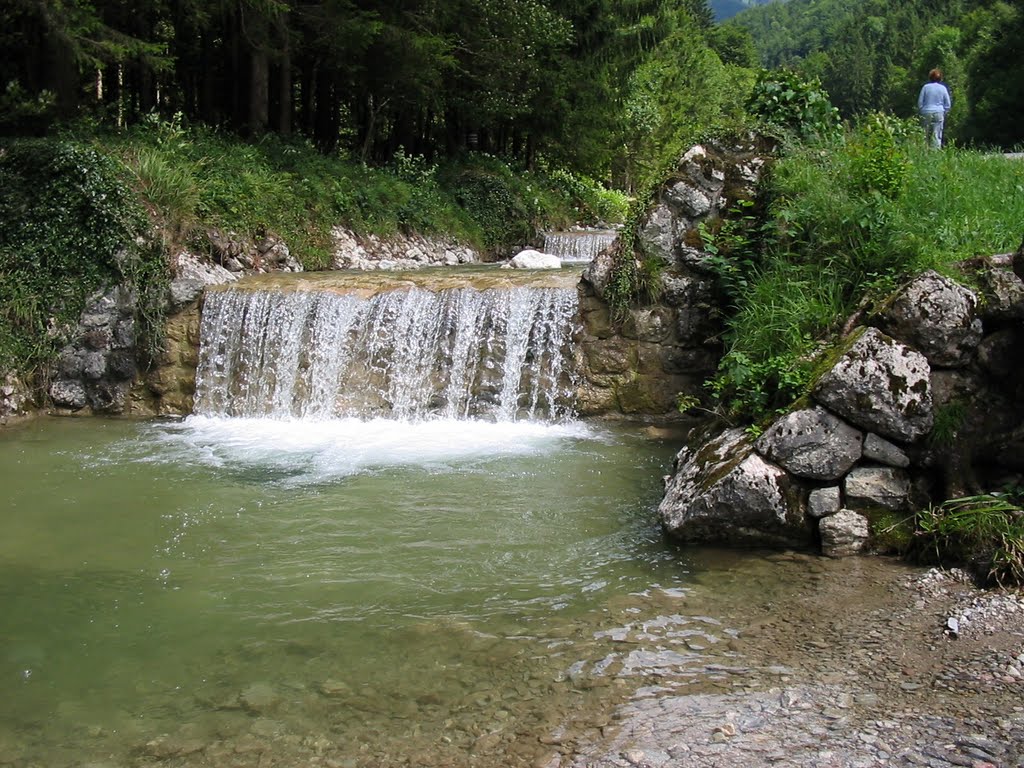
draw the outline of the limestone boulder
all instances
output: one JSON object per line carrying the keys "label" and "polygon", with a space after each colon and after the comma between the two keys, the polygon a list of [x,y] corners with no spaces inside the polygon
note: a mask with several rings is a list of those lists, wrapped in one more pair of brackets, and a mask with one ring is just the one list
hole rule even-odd
{"label": "limestone boulder", "polygon": [[916,278],[895,295],[880,317],[882,326],[890,335],[906,342],[924,354],[932,365],[948,367],[960,367],[969,363],[982,336],[982,321],[977,315],[978,300],[972,291],[933,271],[928,271]]}
{"label": "limestone boulder", "polygon": [[1024,282],[1013,273],[1011,269],[994,265],[989,268],[977,271],[977,276],[980,284],[983,301],[979,311],[984,320],[1024,320]]}
{"label": "limestone boulder", "polygon": [[[208,261],[188,251],[181,251],[174,257],[174,269],[177,280],[188,281],[183,285],[178,287],[180,291],[191,282],[198,283],[204,286],[230,283],[239,279],[240,275],[230,271],[219,264]],[[187,301],[179,305],[184,306]]]}
{"label": "limestone boulder", "polygon": [[821,519],[819,529],[823,554],[832,557],[844,557],[857,554],[865,549],[869,540],[869,527],[868,520],[863,516],[852,510],[843,509],[835,514]]}
{"label": "limestone boulder", "polygon": [[88,404],[88,399],[85,387],[80,380],[57,380],[50,385],[49,395],[53,403],[58,407],[73,410],[80,410]]}
{"label": "limestone boulder", "polygon": [[168,303],[172,312],[177,311],[191,304],[199,299],[205,287],[205,283],[201,279],[179,277],[171,281],[168,288]]}
{"label": "limestone boulder", "polygon": [[787,472],[761,458],[742,429],[731,429],[709,440],[684,449],[677,455],[674,474],[667,479],[664,497],[659,506],[659,515],[666,533],[685,541],[721,543],[735,545],[803,546],[810,543],[810,532],[796,493],[791,492]]}
{"label": "limestone boulder", "polygon": [[839,511],[841,507],[841,493],[838,485],[816,489],[810,492],[808,500],[808,514],[813,518],[821,518],[833,515]]}
{"label": "limestone boulder", "polygon": [[680,211],[684,216],[695,218],[706,216],[717,202],[715,192],[686,181],[680,181],[670,186],[664,194],[665,201],[673,208]]}
{"label": "limestone boulder", "polygon": [[850,472],[844,479],[844,493],[847,507],[857,510],[871,509],[879,507],[892,510],[908,509],[911,486],[908,475],[898,468],[888,467],[858,467]]}
{"label": "limestone boulder", "polygon": [[6,424],[9,418],[21,416],[27,413],[34,404],[31,388],[26,384],[24,380],[9,371],[0,380],[0,425]]}
{"label": "limestone boulder", "polygon": [[666,264],[674,263],[676,245],[687,224],[685,221],[680,222],[667,203],[662,202],[652,208],[637,232],[637,244],[641,252],[649,258],[657,259]]}
{"label": "limestone boulder", "polygon": [[506,263],[502,265],[502,268],[513,269],[561,269],[561,260],[556,256],[531,249],[525,249],[519,253]]}
{"label": "limestone boulder", "polygon": [[812,392],[814,399],[856,426],[902,442],[912,442],[924,436],[932,429],[933,417],[930,377],[931,369],[925,356],[875,329],[865,330],[830,369],[817,382]]}
{"label": "limestone boulder", "polygon": [[756,449],[763,455],[795,475],[811,479],[828,480],[840,478],[861,458],[863,437],[862,433],[820,406],[816,406],[791,412],[781,417],[762,434],[755,444]]}
{"label": "limestone boulder", "polygon": [[605,290],[609,282],[614,263],[614,258],[610,249],[600,252],[585,268],[581,276],[583,287],[589,286],[589,290],[597,297],[603,296]]}
{"label": "limestone boulder", "polygon": [[894,467],[905,468],[910,465],[910,460],[906,453],[898,446],[873,433],[869,433],[865,438],[863,448],[864,458]]}

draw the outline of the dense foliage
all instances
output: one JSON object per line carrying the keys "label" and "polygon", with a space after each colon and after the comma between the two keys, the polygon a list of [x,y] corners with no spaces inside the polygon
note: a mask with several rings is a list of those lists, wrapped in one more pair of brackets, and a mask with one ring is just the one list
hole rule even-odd
{"label": "dense foliage", "polygon": [[1024,87],[1024,11],[1022,0],[904,0],[896,4],[879,0],[792,0],[749,9],[729,23],[750,32],[765,67],[798,69],[805,77],[818,77],[844,117],[851,118],[881,109],[904,118],[914,115],[917,92],[931,68],[941,68],[953,97],[953,110],[947,121],[948,138],[1011,148],[1024,141],[1024,128],[1017,117]]}
{"label": "dense foliage", "polygon": [[705,0],[516,0],[507,3],[494,0],[322,0],[300,3],[293,0],[147,0],[131,4],[119,0],[15,0],[0,11],[1,132],[40,132],[56,119],[91,113],[106,124],[131,125],[154,111],[166,119],[180,112],[188,122],[223,127],[252,136],[301,134],[325,151],[340,147],[360,161],[383,163],[399,151],[433,160],[475,148],[531,166],[540,155],[598,177],[607,176],[628,127],[621,115],[634,72],[663,41],[674,37],[678,55],[704,47],[713,16]]}
{"label": "dense foliage", "polygon": [[162,287],[166,285],[164,255],[146,247],[142,237],[147,221],[115,161],[91,148],[71,141],[20,141],[0,148],[0,295],[0,370],[32,366],[50,357],[61,347],[93,291],[123,282],[140,292],[141,321]]}

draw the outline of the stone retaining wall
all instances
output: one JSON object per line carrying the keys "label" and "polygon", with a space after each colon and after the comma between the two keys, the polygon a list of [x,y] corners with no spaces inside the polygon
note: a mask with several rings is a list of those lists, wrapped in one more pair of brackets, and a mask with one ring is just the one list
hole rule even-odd
{"label": "stone retaining wall", "polygon": [[894,294],[868,325],[855,330],[811,391],[810,399],[776,420],[755,440],[739,429],[709,430],[678,455],[658,512],[667,533],[687,541],[805,546],[819,544],[827,555],[855,554],[871,544],[869,521],[887,513],[908,514],[925,504],[1023,482],[1024,468],[1024,287],[1005,258],[975,262],[980,295],[933,271],[920,275]]}

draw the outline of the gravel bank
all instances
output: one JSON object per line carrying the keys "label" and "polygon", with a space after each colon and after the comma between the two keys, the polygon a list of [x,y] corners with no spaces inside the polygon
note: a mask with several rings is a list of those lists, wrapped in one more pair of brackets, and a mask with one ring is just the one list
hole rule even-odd
{"label": "gravel bank", "polygon": [[998,768],[1024,766],[1024,596],[1018,592],[978,592],[959,572],[909,571],[897,567],[873,570],[866,560],[823,562],[808,557],[808,581],[789,595],[765,595],[761,604],[736,606],[739,633],[733,642],[731,691],[705,692],[669,675],[659,684],[641,689],[633,700],[614,714],[614,726],[557,764],[580,768],[620,768],[787,766],[847,767],[902,766]]}

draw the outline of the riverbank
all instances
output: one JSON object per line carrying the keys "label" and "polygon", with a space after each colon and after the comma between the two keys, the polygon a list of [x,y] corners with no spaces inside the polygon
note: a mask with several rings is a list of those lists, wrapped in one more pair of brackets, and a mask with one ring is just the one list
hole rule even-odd
{"label": "riverbank", "polygon": [[911,570],[890,561],[857,559],[836,561],[790,556],[801,563],[806,577],[787,594],[766,592],[754,605],[722,606],[728,612],[750,614],[734,644],[738,654],[730,665],[730,680],[716,691],[688,691],[688,683],[668,676],[660,684],[639,690],[636,698],[615,713],[616,728],[578,751],[572,759],[554,764],[583,768],[674,768],[726,766],[805,766],[864,768],[876,766],[972,766],[982,768],[1024,765],[1024,595],[1019,592],[980,592],[956,572]]}

